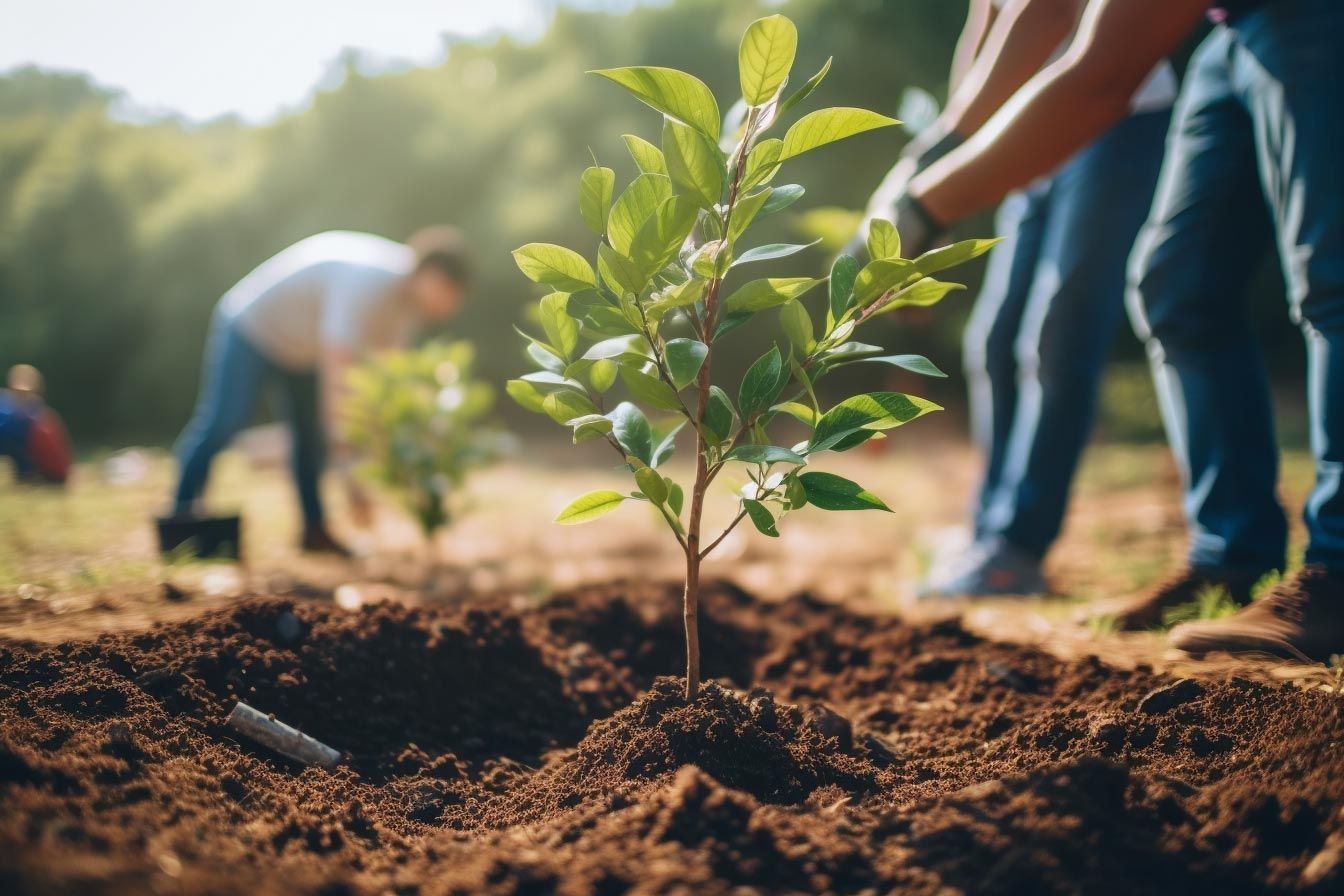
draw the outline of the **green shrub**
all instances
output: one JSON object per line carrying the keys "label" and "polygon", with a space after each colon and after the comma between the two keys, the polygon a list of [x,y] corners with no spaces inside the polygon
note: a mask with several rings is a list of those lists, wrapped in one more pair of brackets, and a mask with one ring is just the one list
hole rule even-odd
{"label": "green shrub", "polygon": [[492,387],[472,379],[474,348],[467,342],[448,343],[431,343],[419,349],[381,354],[352,371],[350,378],[349,439],[366,454],[365,472],[370,479],[393,492],[416,519],[426,537],[451,521],[458,504],[455,498],[468,472],[492,459],[499,451],[501,434],[485,423],[495,401]]}
{"label": "green shrub", "polygon": [[[823,411],[813,385],[836,368],[857,363],[885,364],[932,376],[944,375],[922,355],[890,355],[880,346],[854,341],[855,331],[878,315],[906,305],[933,305],[956,287],[930,275],[986,252],[994,241],[972,240],[932,251],[913,260],[901,258],[896,229],[888,222],[874,222],[867,265],[842,255],[826,277],[745,278],[740,273],[800,252],[809,246],[774,244],[745,248],[750,225],[793,204],[805,193],[801,185],[773,185],[786,163],[825,144],[898,122],[862,108],[829,108],[803,115],[777,138],[766,135],[785,113],[812,93],[829,69],[830,61],[797,91],[786,92],[798,36],[789,19],[775,14],[749,25],[739,50],[742,98],[723,120],[706,84],[689,74],[666,68],[634,67],[596,71],[663,115],[661,147],[630,135],[624,139],[641,173],[617,194],[614,171],[594,163],[580,178],[579,212],[598,239],[595,267],[583,255],[556,245],[530,242],[513,253],[525,276],[554,290],[540,299],[541,337],[527,336],[527,353],[540,370],[508,383],[508,392],[523,406],[571,429],[574,443],[603,439],[617,452],[633,477],[634,491],[601,490],[579,497],[557,519],[566,525],[595,519],[632,500],[653,505],[686,555],[684,615],[687,647],[687,699],[694,699],[699,687],[698,605],[701,561],[744,519],[772,538],[782,517],[809,504],[824,510],[888,510],[882,500],[856,483],[809,466],[824,451],[845,451],[938,408],[924,399],[890,391],[857,395]],[[755,361],[734,389],[713,382],[715,352],[730,351],[735,329],[777,320],[785,338]],[[707,487],[731,464],[742,464],[749,481],[737,497],[737,512],[729,528],[710,538],[701,531]],[[694,479],[684,487],[659,471],[687,426],[697,455]],[[810,430],[809,439],[790,446],[776,444],[771,425],[790,417]],[[809,309],[801,299],[815,290],[821,309]],[[609,400],[617,381],[630,400]],[[657,427],[649,413],[675,422]]]}

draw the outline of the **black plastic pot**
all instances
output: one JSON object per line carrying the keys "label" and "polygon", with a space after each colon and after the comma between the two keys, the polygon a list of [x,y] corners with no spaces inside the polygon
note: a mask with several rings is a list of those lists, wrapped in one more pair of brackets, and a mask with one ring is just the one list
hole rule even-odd
{"label": "black plastic pot", "polygon": [[238,515],[214,517],[158,517],[156,521],[160,549],[163,554],[176,557],[213,558],[241,560],[241,519]]}

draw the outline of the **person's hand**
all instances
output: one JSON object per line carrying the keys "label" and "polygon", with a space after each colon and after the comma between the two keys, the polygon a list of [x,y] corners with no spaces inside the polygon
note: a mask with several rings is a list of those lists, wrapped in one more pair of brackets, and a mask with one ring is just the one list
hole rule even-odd
{"label": "person's hand", "polygon": [[965,138],[953,131],[937,136],[931,129],[912,141],[903,156],[889,172],[871,197],[860,225],[842,252],[861,261],[867,261],[866,242],[872,220],[879,218],[893,222],[902,240],[902,257],[913,258],[930,249],[945,229],[908,192],[911,179],[962,144]]}

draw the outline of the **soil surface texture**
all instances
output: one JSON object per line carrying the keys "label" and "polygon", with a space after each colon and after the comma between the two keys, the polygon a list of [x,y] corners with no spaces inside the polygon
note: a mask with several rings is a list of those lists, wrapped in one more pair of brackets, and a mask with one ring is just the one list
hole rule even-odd
{"label": "soil surface texture", "polygon": [[[0,640],[0,894],[562,894],[925,894],[1344,893],[1344,698],[1322,688],[1236,675],[1177,680],[1147,668],[1116,670],[1091,657],[1067,662],[1034,648],[986,641],[954,621],[912,623],[850,611],[803,596],[768,604],[729,586],[715,586],[701,604],[706,687],[693,705],[681,699],[682,641],[677,589],[651,585],[608,585],[560,595],[540,607],[500,600],[446,609],[381,604],[348,613],[327,602],[260,598],[144,631],[52,645]],[[224,720],[239,699],[345,752],[336,769],[302,768],[234,734]]]}

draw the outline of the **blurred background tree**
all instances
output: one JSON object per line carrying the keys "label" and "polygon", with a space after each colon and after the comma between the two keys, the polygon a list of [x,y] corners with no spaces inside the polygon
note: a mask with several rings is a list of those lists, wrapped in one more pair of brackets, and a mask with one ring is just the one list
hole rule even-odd
{"label": "blurred background tree", "polygon": [[[607,101],[610,88],[583,71],[635,63],[673,66],[696,73],[717,90],[735,89],[735,45],[746,23],[769,11],[785,11],[810,38],[800,49],[798,71],[813,71],[831,54],[837,62],[823,89],[826,104],[856,105],[895,115],[904,87],[919,86],[942,98],[952,48],[966,11],[963,3],[946,0],[676,0],[619,14],[558,9],[547,32],[536,42],[507,38],[449,44],[441,64],[392,74],[365,75],[354,50],[339,61],[336,81],[305,108],[258,127],[228,117],[202,125],[171,117],[132,121],[116,114],[117,95],[75,75],[20,68],[0,77],[0,363],[33,362],[47,374],[50,398],[84,446],[128,441],[167,442],[184,424],[193,400],[206,324],[219,295],[268,255],[313,232],[338,228],[365,230],[400,239],[426,223],[457,223],[471,238],[482,268],[478,294],[451,334],[480,342],[480,375],[498,382],[517,369],[519,348],[510,328],[533,294],[513,267],[507,250],[539,234],[561,245],[584,237],[571,182],[593,153],[625,182],[634,169],[617,135],[627,131],[657,140],[639,110]],[[839,145],[822,157],[799,161],[798,179],[851,209],[859,209],[901,148],[905,135],[895,128]],[[966,298],[915,339],[941,367],[958,370],[960,329],[976,284]],[[841,218],[805,198],[761,239],[792,241],[806,225]],[[1261,302],[1281,370],[1292,370],[1298,339],[1283,323],[1281,309]],[[1152,398],[1142,383],[1112,391],[1130,410]],[[953,377],[934,398],[952,405],[961,401],[960,377]],[[1153,436],[1151,408],[1132,416],[1137,434]],[[1138,347],[1124,338],[1120,350],[1138,370]],[[819,249],[798,268],[814,270],[824,262]],[[755,345],[742,344],[742,367],[760,353]],[[969,221],[966,232],[989,233],[991,223]],[[1276,279],[1266,274],[1261,291],[1278,291]],[[883,341],[900,351],[902,337],[895,332]]]}

